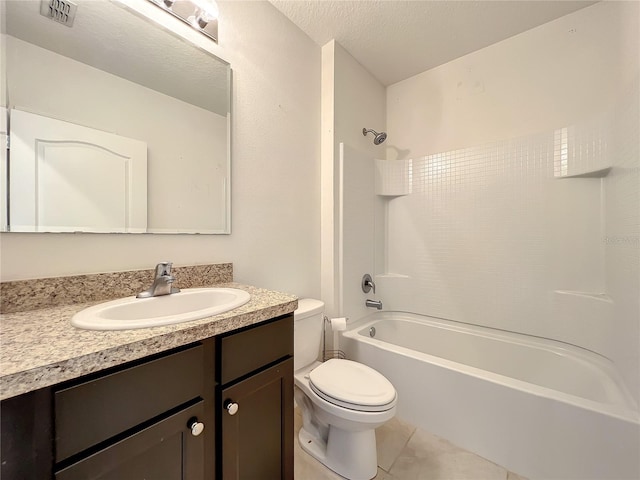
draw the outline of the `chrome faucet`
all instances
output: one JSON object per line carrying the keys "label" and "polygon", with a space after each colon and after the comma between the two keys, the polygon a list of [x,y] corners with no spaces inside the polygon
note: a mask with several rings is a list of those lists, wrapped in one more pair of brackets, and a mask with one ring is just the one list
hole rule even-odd
{"label": "chrome faucet", "polygon": [[156,265],[155,276],[153,283],[150,288],[136,295],[137,298],[146,298],[171,294],[180,292],[179,288],[172,286],[172,284],[175,280],[175,276],[171,275],[172,262],[162,262]]}
{"label": "chrome faucet", "polygon": [[365,303],[366,307],[371,308],[377,308],[375,309],[380,310],[384,307],[382,307],[382,303],[383,302],[374,300],[368,299],[367,299]]}

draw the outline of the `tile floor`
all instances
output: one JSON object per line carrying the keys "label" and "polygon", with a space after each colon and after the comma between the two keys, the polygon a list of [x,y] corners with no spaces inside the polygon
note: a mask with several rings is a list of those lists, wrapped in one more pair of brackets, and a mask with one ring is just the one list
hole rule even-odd
{"label": "tile floor", "polygon": [[[378,465],[378,473],[375,480],[525,480],[525,479],[481,457],[459,448],[445,440],[428,433],[396,418],[376,430]],[[296,408],[295,423],[296,440],[295,445],[295,480],[344,480],[340,476],[329,470],[301,449],[297,440],[297,434],[302,422],[299,410]]]}

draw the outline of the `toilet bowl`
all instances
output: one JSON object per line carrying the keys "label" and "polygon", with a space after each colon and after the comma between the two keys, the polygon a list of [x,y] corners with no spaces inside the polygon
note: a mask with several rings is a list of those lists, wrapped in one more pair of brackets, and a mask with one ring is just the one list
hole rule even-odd
{"label": "toilet bowl", "polygon": [[348,360],[331,359],[323,363],[317,361],[323,326],[323,303],[317,300],[300,299],[298,309],[294,313],[294,376],[296,401],[302,412],[303,424],[298,436],[302,449],[335,472],[351,480],[369,480],[377,474],[377,463],[375,429],[395,416],[397,395],[393,385],[380,373],[365,365]]}

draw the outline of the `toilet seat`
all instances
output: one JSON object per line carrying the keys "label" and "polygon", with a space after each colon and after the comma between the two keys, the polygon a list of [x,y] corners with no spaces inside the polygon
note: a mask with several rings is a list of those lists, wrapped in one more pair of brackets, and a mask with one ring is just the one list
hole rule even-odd
{"label": "toilet seat", "polygon": [[340,359],[330,359],[312,370],[309,374],[309,386],[318,396],[331,403],[349,409],[366,412],[376,412],[392,409],[396,402],[396,392],[394,387],[385,377],[375,370],[358,362]]}

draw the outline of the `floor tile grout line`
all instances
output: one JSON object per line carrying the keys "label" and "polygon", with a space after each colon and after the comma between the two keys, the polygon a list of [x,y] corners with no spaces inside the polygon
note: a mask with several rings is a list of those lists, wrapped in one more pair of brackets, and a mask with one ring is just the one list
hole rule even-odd
{"label": "floor tile grout line", "polygon": [[414,426],[412,431],[410,435],[408,437],[402,448],[401,448],[399,452],[392,461],[388,471],[387,471],[383,469],[382,470],[391,475],[390,472],[398,459],[406,448],[409,442],[416,432],[418,428]]}

